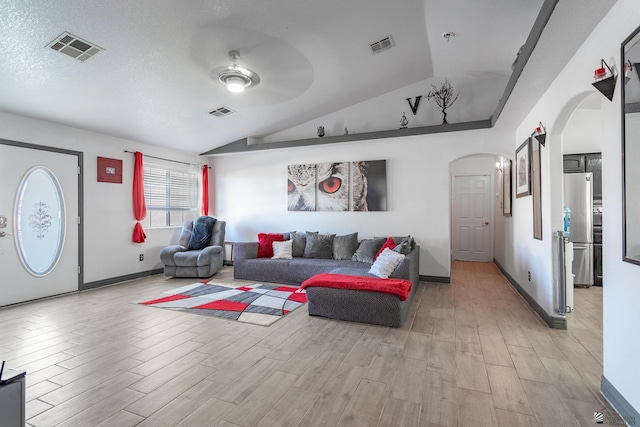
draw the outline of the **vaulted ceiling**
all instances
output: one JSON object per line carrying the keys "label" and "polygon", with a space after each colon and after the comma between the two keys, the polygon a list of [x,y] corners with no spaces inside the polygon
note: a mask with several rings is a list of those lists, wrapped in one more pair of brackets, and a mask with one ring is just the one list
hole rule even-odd
{"label": "vaulted ceiling", "polygon": [[[314,119],[417,84],[439,84],[445,77],[459,82],[459,88],[474,95],[458,101],[457,121],[487,120],[502,97],[519,49],[525,42],[543,4],[543,0],[404,0],[398,3],[385,0],[188,0],[114,0],[91,2],[77,0],[23,1],[0,0],[0,61],[3,70],[0,80],[0,110],[156,145],[172,147],[200,153],[246,137],[268,137]],[[214,68],[230,64],[228,52],[234,49],[240,52],[238,64],[259,73],[261,84],[240,94],[229,93],[211,72]],[[82,62],[50,48],[50,43],[65,31],[105,50]],[[395,47],[373,55],[369,45],[390,35]],[[220,119],[208,112],[223,106],[234,112]],[[445,32],[454,32],[454,37],[442,37]]]}

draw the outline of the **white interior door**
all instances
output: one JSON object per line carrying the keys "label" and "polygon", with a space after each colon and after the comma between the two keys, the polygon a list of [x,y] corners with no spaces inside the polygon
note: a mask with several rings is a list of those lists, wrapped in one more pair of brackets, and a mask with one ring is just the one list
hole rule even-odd
{"label": "white interior door", "polygon": [[452,246],[453,258],[457,260],[488,262],[492,261],[492,240],[491,207],[491,180],[489,175],[475,175],[471,176],[454,176],[452,232]]}
{"label": "white interior door", "polygon": [[0,144],[0,272],[0,306],[12,304],[78,290],[79,286],[79,260],[78,235],[79,231],[78,182],[78,157],[74,155],[4,144]]}

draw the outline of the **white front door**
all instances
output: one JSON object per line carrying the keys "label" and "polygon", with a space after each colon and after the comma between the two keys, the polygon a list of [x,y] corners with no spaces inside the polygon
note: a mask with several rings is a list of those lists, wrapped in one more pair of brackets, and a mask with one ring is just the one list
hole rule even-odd
{"label": "white front door", "polygon": [[473,176],[454,176],[454,182],[452,232],[452,243],[453,259],[458,260],[488,262],[492,261],[492,227],[491,220],[492,216],[491,209],[491,180],[489,175],[475,175]]}
{"label": "white front door", "polygon": [[79,221],[78,190],[79,158],[75,155],[0,143],[0,306],[7,305],[79,290]]}

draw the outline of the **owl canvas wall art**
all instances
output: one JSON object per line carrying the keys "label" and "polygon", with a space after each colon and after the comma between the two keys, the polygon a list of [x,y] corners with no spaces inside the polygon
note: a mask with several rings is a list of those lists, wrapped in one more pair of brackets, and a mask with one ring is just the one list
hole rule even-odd
{"label": "owl canvas wall art", "polygon": [[359,197],[354,185],[354,208],[351,210],[378,211],[387,211],[387,188],[386,165],[386,160],[376,160],[378,161],[353,162],[359,168],[363,168],[362,173],[366,185],[365,192],[364,209],[358,209],[357,206],[363,206],[361,197]]}
{"label": "owl canvas wall art", "polygon": [[299,165],[288,165],[288,211],[316,211],[316,164],[301,164]]}
{"label": "owl canvas wall art", "polygon": [[386,160],[367,162],[346,162],[288,165],[288,211],[355,211],[386,210]]}

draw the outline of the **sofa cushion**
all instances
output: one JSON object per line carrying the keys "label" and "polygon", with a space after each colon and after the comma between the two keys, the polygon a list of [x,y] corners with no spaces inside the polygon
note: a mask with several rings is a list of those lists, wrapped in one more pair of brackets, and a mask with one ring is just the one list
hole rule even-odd
{"label": "sofa cushion", "polygon": [[369,264],[373,264],[375,256],[386,240],[385,238],[376,238],[372,239],[366,239],[360,242],[360,244],[358,248],[354,254],[352,260],[361,262],[365,262]]}
{"label": "sofa cushion", "polygon": [[387,247],[382,251],[373,264],[368,272],[378,277],[383,278],[387,278],[393,273],[396,268],[404,259],[405,255],[398,253]]}
{"label": "sofa cushion", "polygon": [[197,266],[198,262],[198,257],[201,251],[186,251],[184,252],[179,252],[174,254],[174,262],[176,266],[181,267],[193,267]]}
{"label": "sofa cushion", "polygon": [[272,244],[273,250],[274,255],[273,255],[272,259],[292,259],[292,240],[286,240],[281,242],[275,240]]}
{"label": "sofa cushion", "polygon": [[306,243],[303,257],[308,258],[333,259],[333,242],[335,234],[322,235],[316,232],[306,232]]}
{"label": "sofa cushion", "polygon": [[333,258],[337,260],[350,260],[358,247],[358,233],[356,232],[347,235],[339,236],[335,236],[333,242]]}
{"label": "sofa cushion", "polygon": [[258,258],[234,260],[234,277],[242,280],[265,281],[275,283],[298,286],[305,280],[317,274],[325,272],[334,272],[334,270],[344,271],[344,274],[348,274],[370,276],[367,272],[370,267],[369,264],[346,260],[322,259],[298,257],[290,259],[276,259]]}
{"label": "sofa cushion", "polygon": [[275,241],[284,241],[284,237],[283,234],[269,233],[258,233],[258,245],[257,258],[269,258],[273,257],[273,248],[272,243]]}
{"label": "sofa cushion", "polygon": [[292,241],[292,253],[293,257],[303,257],[306,244],[306,233],[296,232],[289,232],[290,238]]}

